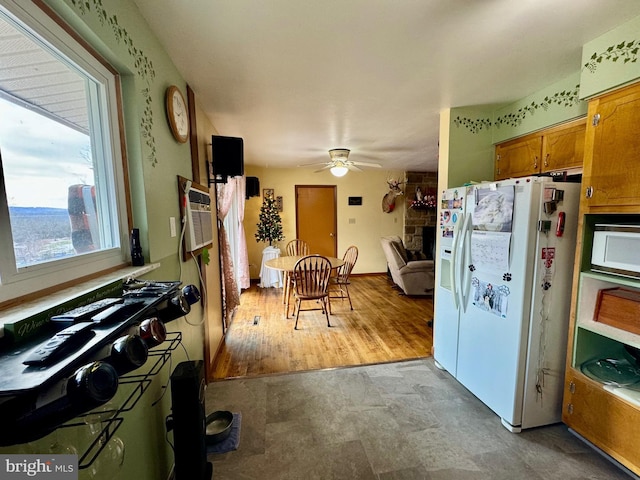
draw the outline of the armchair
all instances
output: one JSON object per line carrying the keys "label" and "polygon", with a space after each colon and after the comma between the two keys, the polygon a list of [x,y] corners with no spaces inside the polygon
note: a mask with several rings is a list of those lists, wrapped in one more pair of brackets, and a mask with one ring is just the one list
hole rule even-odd
{"label": "armchair", "polygon": [[435,281],[434,261],[430,260],[409,260],[409,256],[403,244],[402,239],[398,236],[381,237],[381,244],[386,257],[389,270],[394,283],[407,295],[419,296],[432,295]]}

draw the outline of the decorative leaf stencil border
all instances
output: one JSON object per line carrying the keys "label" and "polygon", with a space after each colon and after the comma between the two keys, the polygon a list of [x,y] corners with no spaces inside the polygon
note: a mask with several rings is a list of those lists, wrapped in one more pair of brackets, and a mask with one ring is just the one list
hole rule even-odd
{"label": "decorative leaf stencil border", "polygon": [[152,61],[147,58],[143,51],[137,48],[134,44],[133,40],[129,34],[119,23],[116,15],[110,16],[104,8],[101,0],[71,0],[72,4],[83,16],[94,11],[101,25],[110,27],[117,42],[126,46],[128,53],[133,59],[135,69],[137,74],[147,85],[141,92],[145,104],[140,123],[143,138],[150,152],[148,157],[153,167],[157,165],[155,139],[152,133],[153,119],[153,100],[150,93],[150,87],[156,75],[153,66]]}
{"label": "decorative leaf stencil border", "polygon": [[564,90],[556,93],[550,96],[546,96],[540,103],[533,101],[530,104],[520,108],[516,112],[500,116],[495,120],[495,124],[498,128],[502,125],[515,127],[519,126],[528,115],[533,115],[539,109],[547,110],[551,105],[556,104],[562,107],[568,108],[576,105],[580,103],[579,94],[579,84],[572,90]]}
{"label": "decorative leaf stencil border", "polygon": [[580,103],[579,94],[579,89],[580,85],[576,85],[574,89],[561,91],[549,96],[545,96],[543,100],[539,102],[533,101],[529,104],[519,108],[516,112],[503,115],[498,117],[493,123],[488,119],[473,119],[459,116],[454,119],[454,123],[458,128],[463,127],[475,134],[480,132],[484,128],[489,129],[492,125],[500,128],[502,125],[516,127],[520,125],[527,116],[535,114],[536,110],[542,109],[546,111],[553,104],[566,108],[574,106]]}
{"label": "decorative leaf stencil border", "polygon": [[[533,114],[540,108],[547,110],[551,104],[557,104],[563,107],[570,107],[576,105],[581,101],[578,96],[579,90],[579,84],[572,90],[565,90],[546,97],[539,103],[534,101],[530,104],[520,108],[517,112],[504,115],[497,118],[494,124],[498,128],[502,125],[508,125],[514,127],[519,126],[526,117]],[[583,64],[583,70],[587,69],[590,73],[595,73],[602,61],[610,61],[614,63],[621,61],[622,64],[637,63],[640,50],[640,40],[635,40],[624,41],[610,46],[601,52],[594,52],[587,63]],[[454,122],[458,128],[462,126],[466,128],[472,133],[477,133],[484,128],[490,128],[491,122],[487,119],[475,119],[457,117]]]}
{"label": "decorative leaf stencil border", "polygon": [[454,120],[455,125],[459,128],[461,125],[473,133],[478,133],[484,128],[489,129],[492,125],[491,119],[471,119],[464,117],[457,116]]}
{"label": "decorative leaf stencil border", "polygon": [[636,63],[638,59],[638,54],[640,50],[640,40],[631,40],[629,41],[623,41],[618,44],[609,46],[607,49],[600,53],[594,52],[587,63],[583,64],[583,70],[586,69],[591,73],[595,73],[599,64],[600,64],[605,60],[615,63],[622,59],[622,64],[631,63]]}

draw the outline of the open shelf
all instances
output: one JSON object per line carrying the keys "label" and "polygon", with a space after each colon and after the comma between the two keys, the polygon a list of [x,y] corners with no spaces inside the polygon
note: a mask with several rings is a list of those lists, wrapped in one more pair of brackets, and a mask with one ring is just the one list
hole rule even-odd
{"label": "open shelf", "polygon": [[576,313],[576,321],[577,327],[582,328],[615,340],[635,347],[640,349],[640,335],[635,334],[594,320],[594,315],[599,291],[603,289],[608,289],[623,286],[634,288],[638,288],[638,282],[632,279],[594,272],[582,272],[580,275],[579,295]]}

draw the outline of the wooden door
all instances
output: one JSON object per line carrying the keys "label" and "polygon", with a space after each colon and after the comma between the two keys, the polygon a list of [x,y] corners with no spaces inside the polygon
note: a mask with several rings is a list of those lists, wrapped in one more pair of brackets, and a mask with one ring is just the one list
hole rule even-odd
{"label": "wooden door", "polygon": [[530,135],[496,145],[495,180],[533,175],[540,173],[540,158],[542,150],[542,136],[538,134],[534,135]]}
{"label": "wooden door", "polygon": [[640,83],[592,100],[589,104],[586,135],[583,185],[588,192],[586,202],[587,207],[601,206],[628,207],[640,205],[640,137],[638,130],[640,123]]}
{"label": "wooden door", "polygon": [[310,253],[336,257],[337,247],[337,233],[336,186],[302,186],[296,185],[295,189],[296,195],[296,238],[302,239],[308,244]]}
{"label": "wooden door", "polygon": [[582,167],[583,163],[586,126],[586,119],[583,118],[576,121],[554,127],[543,132],[542,157],[542,171],[545,172],[569,169]]}

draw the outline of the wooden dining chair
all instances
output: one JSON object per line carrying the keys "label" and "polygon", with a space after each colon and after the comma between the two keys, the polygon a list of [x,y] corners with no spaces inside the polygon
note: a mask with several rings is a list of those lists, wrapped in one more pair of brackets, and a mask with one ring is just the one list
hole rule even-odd
{"label": "wooden dining chair", "polygon": [[[295,301],[295,315],[296,319],[294,329],[297,330],[299,315],[300,311],[321,310],[325,313],[328,327],[331,327],[329,316],[329,306],[328,291],[331,274],[331,264],[328,258],[318,255],[308,255],[297,261],[292,274],[293,282],[293,293]],[[313,302],[314,307],[302,309],[302,302]]]}
{"label": "wooden dining chair", "polygon": [[286,248],[287,255],[292,256],[302,256],[309,255],[309,248],[307,244],[304,240],[298,239],[294,239],[287,243]]}
{"label": "wooden dining chair", "polygon": [[[286,244],[285,251],[287,256],[302,256],[309,255],[309,249],[308,245],[304,240],[298,239],[294,239]],[[283,295],[283,301],[285,304],[285,315],[288,319],[289,313],[289,307],[293,282],[288,272],[284,272],[283,283],[284,288]]]}
{"label": "wooden dining chair", "polygon": [[354,267],[358,257],[358,248],[352,245],[347,248],[343,257],[344,264],[338,269],[337,274],[331,278],[329,289],[329,311],[331,314],[331,299],[349,299],[350,310],[354,310],[352,304],[348,287],[350,283],[349,277]]}

